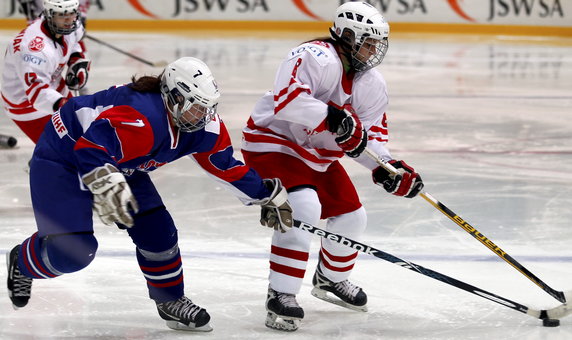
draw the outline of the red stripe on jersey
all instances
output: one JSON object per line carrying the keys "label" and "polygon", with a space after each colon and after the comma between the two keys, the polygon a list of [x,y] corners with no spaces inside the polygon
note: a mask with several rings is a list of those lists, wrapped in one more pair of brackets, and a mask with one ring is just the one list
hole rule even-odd
{"label": "red stripe on jersey", "polygon": [[36,89],[35,92],[29,100],[32,105],[34,104],[38,96],[41,91],[42,90],[48,88],[49,86],[48,84],[44,84]]}
{"label": "red stripe on jersey", "polygon": [[5,103],[14,108],[21,108],[28,107],[31,105],[29,101],[27,100],[19,104],[15,104],[11,102],[2,94],[2,99],[3,99]]}
{"label": "red stripe on jersey", "polygon": [[321,250],[330,260],[338,262],[348,262],[354,259],[358,256],[358,252],[357,251],[354,253],[347,256],[336,256],[329,253],[326,249],[322,247]]}
{"label": "red stripe on jersey", "polygon": [[[283,145],[288,147],[294,150],[297,154],[311,162],[322,164],[329,164],[333,160],[321,159],[307,151],[307,150],[297,144],[287,140],[280,139],[276,137],[264,135],[256,135],[248,133],[244,133],[244,137],[247,142],[258,143],[265,143]],[[344,155],[343,151],[335,151],[323,149],[314,149],[322,156],[329,157],[333,157],[340,158]]]}
{"label": "red stripe on jersey", "polygon": [[14,109],[10,108],[9,107],[8,111],[13,114],[25,114],[34,112],[38,111],[33,107],[31,105],[30,107]]}
{"label": "red stripe on jersey", "polygon": [[176,260],[176,261],[166,265],[158,267],[152,267],[140,266],[141,270],[151,272],[156,272],[165,271],[176,267],[180,265],[181,263],[181,258],[179,255]]}
{"label": "red stripe on jersey", "polygon": [[107,152],[106,148],[100,145],[94,143],[88,140],[84,137],[83,136],[78,139],[78,140],[74,146],[74,151],[77,150],[84,148],[92,148],[101,150]]}
{"label": "red stripe on jersey", "polygon": [[271,253],[279,256],[302,261],[307,261],[309,258],[309,253],[307,252],[293,250],[279,247],[272,245],[271,248]]}
{"label": "red stripe on jersey", "polygon": [[217,167],[211,162],[210,157],[218,152],[223,151],[231,147],[231,142],[230,137],[226,128],[221,122],[220,124],[220,132],[215,145],[210,151],[206,152],[193,154],[193,156],[202,168],[209,172],[211,174],[229,183],[242,179],[250,169],[250,167],[244,165],[240,165],[225,169],[221,169]]}
{"label": "red stripe on jersey", "polygon": [[121,145],[122,158],[118,160],[118,163],[123,163],[138,157],[146,155],[151,151],[154,143],[154,136],[152,128],[147,118],[138,111],[131,107],[126,105],[120,105],[107,110],[101,113],[95,120],[106,119],[115,130],[118,139]]}
{"label": "red stripe on jersey", "polygon": [[37,82],[33,82],[28,88],[25,92],[27,96],[30,96],[30,94],[36,87],[41,85],[43,83]]}
{"label": "red stripe on jersey", "polygon": [[[306,89],[298,87],[287,95],[286,99],[277,105],[275,105],[274,113],[276,114],[293,100],[297,97],[302,93],[305,92],[311,95],[311,91],[308,89]],[[275,103],[278,101],[279,97],[275,96],[274,99]]]}
{"label": "red stripe on jersey", "polygon": [[299,278],[303,278],[305,273],[305,269],[300,269],[280,264],[270,261],[270,269],[274,271],[282,274]]}
{"label": "red stripe on jersey", "polygon": [[64,79],[62,78],[60,81],[60,82],[56,90],[57,91],[61,93],[64,88],[65,88],[66,84]]}

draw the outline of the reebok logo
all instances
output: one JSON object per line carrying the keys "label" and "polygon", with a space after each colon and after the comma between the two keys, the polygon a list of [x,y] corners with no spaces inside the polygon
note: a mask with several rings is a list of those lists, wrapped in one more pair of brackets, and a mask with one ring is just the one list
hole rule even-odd
{"label": "reebok logo", "polygon": [[133,126],[137,127],[141,127],[145,126],[145,123],[140,119],[138,119],[134,122],[121,122],[121,124]]}

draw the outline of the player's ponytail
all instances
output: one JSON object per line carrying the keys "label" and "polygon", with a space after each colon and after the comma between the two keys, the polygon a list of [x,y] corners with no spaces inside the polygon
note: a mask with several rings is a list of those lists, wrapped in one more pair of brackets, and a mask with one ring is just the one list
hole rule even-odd
{"label": "player's ponytail", "polygon": [[138,92],[155,92],[159,93],[161,86],[161,80],[163,73],[162,73],[157,76],[143,76],[138,78],[132,77],[132,83],[128,84],[127,86],[134,90]]}

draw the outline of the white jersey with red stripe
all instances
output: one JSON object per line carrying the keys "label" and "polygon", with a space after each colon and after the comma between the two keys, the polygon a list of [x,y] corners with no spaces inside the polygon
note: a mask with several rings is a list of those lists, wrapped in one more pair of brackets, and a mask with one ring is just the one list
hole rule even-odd
{"label": "white jersey with red stripe", "polygon": [[[388,97],[385,80],[379,71],[374,69],[348,76],[343,70],[342,63],[333,45],[323,41],[313,41],[294,48],[280,66],[277,72],[274,84],[274,90],[266,93],[256,104],[247,125],[243,130],[242,150],[254,152],[280,152],[296,157],[316,171],[325,171],[330,163],[341,158],[344,154],[335,141],[336,135],[328,131],[325,124],[328,104],[339,108],[350,105],[368,133],[368,147],[384,159],[389,160],[391,156],[385,145],[388,140],[387,124],[385,111],[388,105]],[[378,165],[364,154],[355,160],[373,170]]]}
{"label": "white jersey with red stripe", "polygon": [[53,106],[57,100],[70,95],[64,79],[64,72],[71,54],[75,52],[81,53],[82,49],[78,43],[84,32],[82,25],[74,32],[64,36],[57,42],[44,24],[44,19],[38,19],[21,31],[7,47],[4,60],[1,89],[2,98],[7,115],[12,119],[18,121],[30,121],[54,113]]}

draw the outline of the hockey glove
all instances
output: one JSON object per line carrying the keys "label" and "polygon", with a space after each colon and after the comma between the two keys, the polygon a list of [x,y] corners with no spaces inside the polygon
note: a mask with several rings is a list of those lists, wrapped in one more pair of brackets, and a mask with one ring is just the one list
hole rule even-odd
{"label": "hockey glove", "polygon": [[367,135],[359,119],[348,111],[338,109],[332,106],[328,106],[328,113],[326,119],[326,124],[329,131],[338,135],[335,140],[339,147],[350,157],[354,158],[359,156],[364,150],[367,145]]}
{"label": "hockey glove", "polygon": [[423,189],[424,185],[420,175],[411,167],[403,161],[398,161],[392,160],[388,162],[398,170],[398,174],[393,175],[382,167],[378,167],[373,170],[372,175],[374,183],[383,187],[388,192],[398,196],[404,196],[407,198],[412,198],[418,195],[421,190]]}
{"label": "hockey glove", "polygon": [[272,179],[264,179],[263,181],[265,186],[269,189],[271,193],[269,197],[258,202],[256,202],[262,206],[260,222],[262,226],[266,226],[275,230],[283,233],[291,229],[293,224],[292,209],[287,199],[288,197],[286,190],[282,185],[280,180],[277,178]]}
{"label": "hockey glove", "polygon": [[91,61],[87,59],[80,57],[70,58],[68,65],[68,70],[65,79],[66,84],[70,90],[79,90],[85,86],[88,79],[88,75],[90,68]]}
{"label": "hockey glove", "polygon": [[130,210],[137,214],[138,209],[138,205],[124,176],[119,172],[117,168],[108,163],[103,166],[96,168],[82,177],[82,181],[94,195],[94,199],[93,206],[103,223],[110,225],[114,223],[120,223],[128,227],[133,227],[133,220]]}

